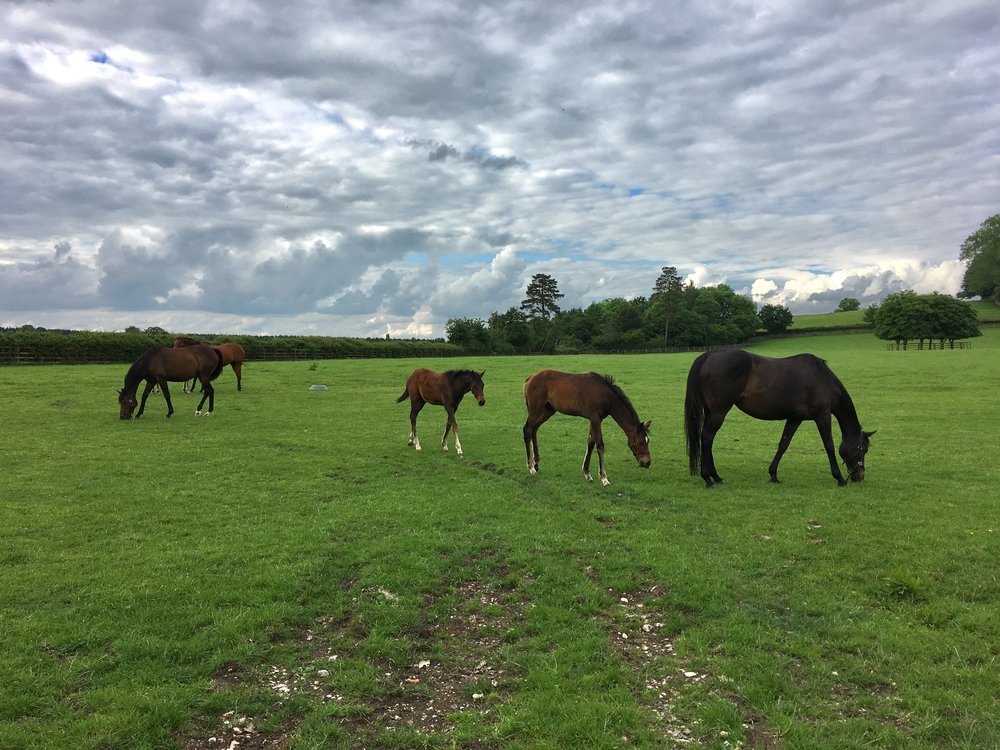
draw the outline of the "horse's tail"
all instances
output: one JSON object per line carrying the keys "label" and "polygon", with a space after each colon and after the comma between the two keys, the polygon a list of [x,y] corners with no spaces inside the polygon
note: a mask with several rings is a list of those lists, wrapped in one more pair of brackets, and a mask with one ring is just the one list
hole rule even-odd
{"label": "horse's tail", "polygon": [[705,412],[705,403],[700,384],[700,371],[705,358],[704,353],[694,361],[688,374],[685,403],[685,430],[690,473],[695,476],[698,472],[701,453],[701,436]]}
{"label": "horse's tail", "polygon": [[209,379],[211,381],[219,377],[225,366],[222,354],[219,350],[213,347],[212,350],[215,354],[217,359],[217,363]]}
{"label": "horse's tail", "polygon": [[408,392],[408,388],[403,390],[403,392],[401,396],[400,396],[396,399],[396,403],[400,403],[405,400],[406,400],[409,394]]}

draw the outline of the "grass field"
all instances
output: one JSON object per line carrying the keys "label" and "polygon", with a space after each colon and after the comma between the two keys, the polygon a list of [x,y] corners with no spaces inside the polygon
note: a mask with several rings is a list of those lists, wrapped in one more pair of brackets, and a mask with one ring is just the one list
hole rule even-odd
{"label": "grass field", "polygon": [[[0,367],[0,419],[5,435],[0,481],[0,748],[263,748],[504,748],[749,747],[784,748],[1000,748],[1000,513],[997,505],[1000,329],[987,329],[971,350],[886,352],[884,343],[864,334],[766,341],[755,350],[775,357],[808,350],[825,357],[852,393],[865,429],[876,429],[864,484],[836,487],[814,428],[803,426],[782,462],[780,486],[766,480],[781,426],[731,413],[716,442],[716,462],[727,484],[710,491],[688,474],[681,431],[684,379],[694,354],[627,356],[247,363],[240,394],[229,371],[217,381],[216,415],[196,419],[193,399],[174,391],[176,414],[168,422],[162,397],[152,397],[141,421],[120,422],[116,397],[127,366]],[[524,466],[522,382],[541,366],[612,373],[652,428],[652,468],[638,468],[614,422],[604,423],[610,487],[584,483],[580,467],[587,432],[585,421],[557,415],[540,429],[541,474],[531,478]],[[486,407],[467,399],[458,413],[465,459],[437,450],[444,411],[428,406],[420,417],[421,454],[407,447],[408,405],[394,403],[416,365],[486,369]]]}
{"label": "grass field", "polygon": [[[864,325],[864,309],[853,311],[847,311],[794,316],[790,329],[845,328]],[[994,323],[1000,320],[1000,306],[987,301],[977,300],[968,302],[975,310],[980,321]]]}

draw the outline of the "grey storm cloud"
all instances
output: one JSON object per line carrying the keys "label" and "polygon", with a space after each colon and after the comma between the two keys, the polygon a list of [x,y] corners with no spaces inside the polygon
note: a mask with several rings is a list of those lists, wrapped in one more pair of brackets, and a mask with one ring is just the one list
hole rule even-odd
{"label": "grey storm cloud", "polygon": [[441,334],[448,316],[482,317],[517,303],[532,272],[553,273],[575,307],[601,296],[647,295],[660,266],[819,312],[848,295],[868,301],[904,285],[957,291],[955,261],[961,241],[1000,206],[1000,48],[995,43],[1000,7],[989,1],[870,4],[821,0],[789,5],[762,2],[632,3],[581,2],[458,4],[297,0],[283,5],[184,0],[167,4],[56,0],[46,3],[9,3],[0,7],[0,306],[4,321],[43,319],[66,325],[133,323],[141,312],[200,331],[220,328],[366,334],[396,331]]}

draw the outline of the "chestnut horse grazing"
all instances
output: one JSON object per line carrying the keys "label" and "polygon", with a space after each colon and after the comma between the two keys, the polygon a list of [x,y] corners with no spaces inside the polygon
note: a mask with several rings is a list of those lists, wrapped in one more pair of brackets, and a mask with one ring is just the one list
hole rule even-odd
{"label": "chestnut horse grazing", "polygon": [[[223,367],[231,365],[237,379],[237,390],[241,392],[241,371],[242,365],[245,360],[245,352],[241,345],[234,343],[225,343],[216,345],[207,344],[221,353],[223,360]],[[176,337],[173,344],[174,349],[203,343],[188,337]],[[193,380],[189,387],[186,381],[184,387],[184,393],[195,390]]]}
{"label": "chestnut horse grazing", "polygon": [[604,444],[601,427],[602,420],[610,415],[626,434],[629,446],[641,467],[648,468],[651,462],[648,433],[650,422],[642,422],[628,398],[610,376],[593,373],[568,373],[546,369],[533,374],[525,381],[524,392],[528,415],[523,431],[529,473],[534,474],[538,471],[539,455],[537,432],[540,426],[557,412],[588,419],[590,423],[586,452],[582,468],[586,481],[593,481],[589,468],[591,457],[595,446],[598,453],[600,478],[603,485],[609,485],[604,465]]}
{"label": "chestnut horse grazing", "polygon": [[845,387],[822,359],[810,354],[803,354],[777,359],[754,354],[738,349],[728,349],[704,353],[694,361],[688,375],[685,405],[685,424],[690,473],[696,475],[699,465],[707,487],[723,482],[716,470],[712,448],[714,439],[727,414],[734,405],[747,414],[760,420],[786,420],[776,453],[769,467],[771,482],[777,483],[778,464],[801,423],[808,420],[815,421],[828,457],[831,473],[841,487],[847,484],[836,461],[831,428],[831,416],[837,419],[843,437],[838,450],[852,482],[862,481],[865,474],[865,456],[869,448],[869,438],[875,433],[862,430],[853,402]]}
{"label": "chestnut horse grazing", "polygon": [[454,432],[455,449],[458,456],[463,456],[455,413],[464,395],[471,391],[481,407],[485,404],[483,377],[485,371],[477,372],[470,370],[451,370],[441,373],[425,368],[418,368],[412,372],[407,381],[405,390],[395,402],[399,403],[409,397],[411,405],[410,413],[411,429],[408,445],[414,446],[417,451],[422,450],[416,432],[416,419],[423,406],[428,403],[443,406],[448,414],[441,445],[443,450],[448,451],[447,438],[449,430]]}
{"label": "chestnut horse grazing", "polygon": [[119,393],[120,419],[130,419],[137,403],[136,396],[139,383],[145,379],[146,384],[136,418],[143,414],[146,401],[154,386],[159,385],[168,406],[167,418],[171,416],[173,409],[167,382],[184,382],[193,377],[201,381],[204,393],[195,414],[199,416],[206,399],[210,402],[205,416],[210,416],[214,408],[214,389],[211,383],[221,372],[223,367],[221,354],[212,348],[201,344],[181,348],[153,347],[142,354],[132,365],[125,376],[124,387]]}

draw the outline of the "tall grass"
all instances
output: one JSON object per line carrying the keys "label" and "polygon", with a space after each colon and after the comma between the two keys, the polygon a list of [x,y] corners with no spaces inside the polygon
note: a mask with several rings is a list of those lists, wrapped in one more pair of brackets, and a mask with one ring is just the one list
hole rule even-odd
{"label": "tall grass", "polygon": [[[886,352],[874,337],[859,335],[769,340],[757,350],[776,357],[807,350],[825,357],[852,393],[865,429],[876,429],[864,484],[836,487],[815,431],[803,426],[781,464],[782,485],[766,481],[781,427],[732,412],[716,441],[716,462],[727,484],[710,491],[687,473],[681,418],[685,374],[695,355],[602,356],[247,363],[242,394],[228,373],[217,382],[217,413],[206,420],[176,388],[174,418],[154,396],[140,421],[120,422],[115,397],[126,366],[0,368],[0,419],[5,435],[0,488],[0,747],[119,748],[201,746],[226,732],[226,714],[253,716],[257,732],[296,747],[660,747],[689,737],[705,747],[996,747],[1000,742],[998,516],[995,502],[1000,332],[989,328],[970,351]],[[652,428],[653,466],[638,469],[617,426],[605,423],[610,488],[585,484],[580,468],[588,428],[583,420],[557,415],[540,429],[541,474],[527,475],[522,438],[524,377],[543,366],[612,373]],[[438,451],[444,411],[428,406],[420,416],[421,454],[407,448],[408,407],[394,402],[416,366],[486,368],[486,407],[467,400],[457,414],[466,459]],[[470,675],[438,727],[424,732],[392,719],[388,707],[440,684],[449,676]],[[438,672],[415,687],[403,679],[424,659]],[[272,675],[300,688],[280,692]]]}

